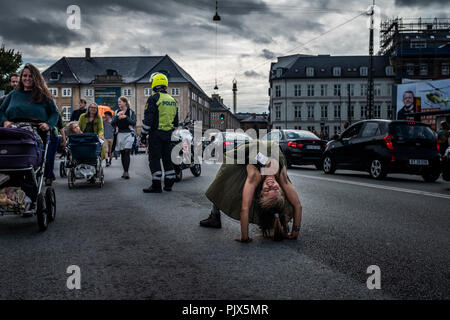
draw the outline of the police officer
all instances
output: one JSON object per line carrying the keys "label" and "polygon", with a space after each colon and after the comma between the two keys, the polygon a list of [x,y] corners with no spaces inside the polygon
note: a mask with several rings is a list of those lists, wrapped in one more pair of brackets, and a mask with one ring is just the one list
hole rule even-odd
{"label": "police officer", "polygon": [[174,127],[178,127],[178,109],[176,100],[167,93],[168,81],[167,77],[161,73],[156,73],[151,76],[150,81],[154,93],[147,101],[145,108],[142,132],[142,141],[146,140],[148,134],[149,150],[149,163],[152,176],[152,185],[148,188],[142,190],[146,193],[162,193],[162,188],[161,183],[162,177],[162,173],[160,161],[162,159],[165,173],[164,176],[164,191],[171,191],[175,180],[175,173],[171,159],[171,137]]}

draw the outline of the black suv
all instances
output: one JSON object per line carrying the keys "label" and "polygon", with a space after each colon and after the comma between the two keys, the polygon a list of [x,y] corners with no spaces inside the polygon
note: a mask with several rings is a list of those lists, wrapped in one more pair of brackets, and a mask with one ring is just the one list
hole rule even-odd
{"label": "black suv", "polygon": [[373,178],[382,179],[389,173],[404,173],[421,175],[426,182],[435,182],[440,176],[440,156],[437,143],[437,137],[427,124],[412,121],[366,120],[354,124],[345,130],[339,138],[328,143],[323,155],[323,169],[325,173],[330,174],[334,173],[336,169],[346,169],[362,171],[368,171]]}

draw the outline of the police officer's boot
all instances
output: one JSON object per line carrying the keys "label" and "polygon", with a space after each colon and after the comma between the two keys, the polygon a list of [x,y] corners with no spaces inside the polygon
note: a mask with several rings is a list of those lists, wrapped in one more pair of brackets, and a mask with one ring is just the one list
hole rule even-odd
{"label": "police officer's boot", "polygon": [[221,223],[220,212],[217,207],[213,205],[213,207],[210,214],[208,218],[200,221],[200,226],[204,227],[215,228],[221,228]]}
{"label": "police officer's boot", "polygon": [[143,189],[143,192],[146,193],[162,193],[161,182],[160,180],[152,180],[152,184],[149,188]]}
{"label": "police officer's boot", "polygon": [[164,191],[172,191],[172,188],[175,182],[175,179],[169,179],[165,178],[164,181]]}

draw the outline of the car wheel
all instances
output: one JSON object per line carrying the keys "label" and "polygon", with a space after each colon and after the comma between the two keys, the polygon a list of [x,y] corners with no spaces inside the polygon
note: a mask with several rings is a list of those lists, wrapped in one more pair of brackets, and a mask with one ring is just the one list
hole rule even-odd
{"label": "car wheel", "polygon": [[44,231],[47,229],[48,225],[48,216],[46,210],[44,195],[40,192],[37,197],[36,211],[37,221],[39,229],[39,231]]}
{"label": "car wheel", "polygon": [[437,170],[431,171],[433,170],[429,170],[422,174],[422,178],[423,178],[425,182],[434,182],[439,178],[440,174],[441,173]]}
{"label": "car wheel", "polygon": [[385,166],[382,161],[378,159],[375,159],[371,161],[369,172],[371,177],[375,179],[382,179],[386,177],[387,173],[386,167]]}
{"label": "car wheel", "polygon": [[45,196],[45,200],[46,204],[48,221],[51,222],[55,220],[56,214],[56,200],[54,188],[50,187],[46,189]]}
{"label": "car wheel", "polygon": [[323,160],[323,164],[322,168],[325,173],[328,174],[332,174],[335,172],[336,168],[336,167],[335,163],[333,159],[330,155],[326,155],[324,159]]}

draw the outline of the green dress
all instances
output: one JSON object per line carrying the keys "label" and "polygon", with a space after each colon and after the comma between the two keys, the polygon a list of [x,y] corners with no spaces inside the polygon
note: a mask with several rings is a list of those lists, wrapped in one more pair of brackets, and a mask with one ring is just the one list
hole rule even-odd
{"label": "green dress", "polygon": [[[242,194],[247,175],[246,166],[253,161],[257,153],[260,152],[268,157],[272,157],[272,150],[279,149],[279,159],[280,166],[279,171],[281,172],[282,168],[286,166],[286,160],[277,143],[255,140],[248,144],[242,145],[235,149],[229,151],[224,154],[224,161],[217,174],[214,180],[205,193],[206,197],[219,209],[224,213],[234,219],[240,220],[240,213],[242,201]],[[284,210],[279,214],[285,216],[285,221],[290,221],[294,214],[294,210],[292,206],[286,199]],[[253,201],[249,213],[249,223],[260,224],[259,216]],[[236,160],[236,156],[245,152],[245,163],[239,164]],[[229,159],[235,159],[234,163],[228,163]]]}

